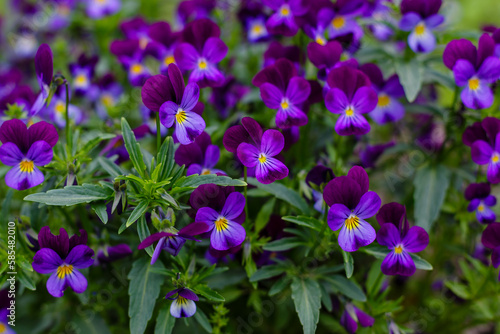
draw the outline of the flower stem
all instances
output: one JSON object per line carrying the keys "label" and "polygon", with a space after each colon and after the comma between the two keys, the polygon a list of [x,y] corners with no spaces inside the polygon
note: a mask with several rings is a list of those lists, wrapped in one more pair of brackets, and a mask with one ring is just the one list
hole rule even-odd
{"label": "flower stem", "polygon": [[72,157],[72,133],[70,130],[69,108],[69,89],[67,81],[65,80],[66,99],[65,112],[65,123],[66,139],[68,147],[68,155]]}
{"label": "flower stem", "polygon": [[160,122],[159,113],[156,113],[156,122],[157,140],[157,154],[159,153],[161,145],[161,129]]}
{"label": "flower stem", "polygon": [[[244,188],[245,206],[245,211],[246,217],[248,220],[248,206],[247,193],[247,189],[248,185],[245,185]],[[244,182],[247,183],[247,168],[248,167],[244,166]]]}

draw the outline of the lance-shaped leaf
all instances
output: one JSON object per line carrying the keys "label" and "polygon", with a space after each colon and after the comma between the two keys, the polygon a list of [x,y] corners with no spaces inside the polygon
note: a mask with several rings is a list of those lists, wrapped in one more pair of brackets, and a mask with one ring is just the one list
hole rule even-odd
{"label": "lance-shaped leaf", "polygon": [[67,186],[62,189],[56,189],[45,192],[37,193],[26,196],[23,200],[41,203],[48,205],[63,206],[69,206],[84,203],[89,203],[95,201],[104,201],[112,197],[113,191],[108,188],[93,184],[84,184],[80,186]]}
{"label": "lance-shaped leaf", "polygon": [[305,278],[301,279],[294,276],[291,286],[292,294],[292,299],[294,300],[295,308],[298,314],[301,323],[303,327],[304,334],[315,334],[316,329],[319,318],[319,313],[321,305],[321,290],[319,284],[311,278]]}
{"label": "lance-shaped leaf", "polygon": [[137,142],[134,134],[128,123],[125,118],[122,118],[121,123],[124,143],[127,151],[129,153],[130,159],[139,174],[144,178],[145,174],[146,168],[141,150],[140,151],[140,146]]}

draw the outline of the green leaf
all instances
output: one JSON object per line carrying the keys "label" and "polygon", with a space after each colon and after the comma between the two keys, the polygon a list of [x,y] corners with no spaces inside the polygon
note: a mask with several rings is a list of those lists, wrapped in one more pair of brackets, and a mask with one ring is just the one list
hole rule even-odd
{"label": "green leaf", "polygon": [[342,252],[344,263],[346,275],[347,278],[350,278],[352,276],[354,268],[354,261],[352,256],[349,252],[345,252],[343,249]]}
{"label": "green leaf", "polygon": [[463,284],[455,282],[449,281],[445,281],[445,286],[447,287],[455,294],[459,297],[466,300],[471,298],[471,294],[467,286]]}
{"label": "green leaf", "polygon": [[17,279],[27,288],[31,290],[36,290],[36,284],[32,276],[24,271],[25,270],[21,270],[17,272]]}
{"label": "green leaf", "polygon": [[193,291],[203,296],[209,300],[217,302],[224,302],[225,298],[215,291],[209,288],[208,286],[204,285],[198,285]]}
{"label": "green leaf", "polygon": [[145,174],[146,166],[144,162],[142,153],[140,149],[140,145],[137,142],[134,134],[128,123],[125,118],[121,118],[121,123],[123,138],[127,152],[129,153],[130,159],[139,174],[144,178]]}
{"label": "green leaf", "polygon": [[255,282],[273,277],[281,274],[285,272],[285,268],[281,266],[273,265],[267,265],[269,266],[264,266],[254,273],[250,278],[250,282]]}
{"label": "green leaf", "polygon": [[102,317],[95,313],[90,316],[89,317],[87,313],[83,313],[81,317],[76,318],[73,325],[75,327],[82,333],[91,334],[109,334],[111,333],[105,322]]}
{"label": "green leaf", "polygon": [[269,243],[263,246],[263,249],[269,251],[283,251],[287,250],[301,246],[306,245],[306,243],[297,237],[288,237],[286,238],[279,239],[277,240]]}
{"label": "green leaf", "polygon": [[414,196],[415,206],[414,213],[415,211],[414,219],[417,226],[420,226],[429,231],[433,223],[437,219],[447,191],[450,181],[450,172],[442,165],[436,166],[426,166],[417,170],[414,180],[415,189]]}
{"label": "green leaf", "polygon": [[95,133],[91,135],[95,136],[84,143],[83,145],[78,151],[79,154],[85,154],[93,149],[99,145],[99,143],[103,141],[109,139],[114,138],[117,136],[115,134],[99,133]]}
{"label": "green leaf", "polygon": [[340,275],[333,275],[329,277],[323,277],[323,279],[330,283],[332,288],[336,290],[342,294],[352,299],[363,302],[366,301],[366,296],[363,291],[355,282],[348,279]]}
{"label": "green leaf", "polygon": [[122,229],[123,225],[119,230],[118,232],[119,234],[124,231],[123,230],[127,228],[144,215],[148,208],[149,204],[150,203],[147,200],[139,202],[139,203],[134,209],[127,221],[124,228]]}
{"label": "green leaf", "polygon": [[128,291],[130,299],[128,314],[130,318],[130,332],[136,334],[144,333],[148,322],[152,315],[156,301],[159,295],[161,285],[164,281],[164,276],[157,274],[151,272],[151,268],[163,268],[161,261],[157,261],[154,266],[150,265],[148,258],[140,258],[133,263],[132,268],[128,276],[130,283]]}
{"label": "green leaf", "polygon": [[197,188],[199,186],[205,184],[213,184],[223,186],[246,186],[247,184],[243,181],[225,176],[219,176],[214,174],[202,175],[195,174],[185,177],[185,176],[176,181],[172,187],[172,191],[168,193],[173,194],[184,191]]}
{"label": "green leaf", "polygon": [[56,189],[45,192],[37,193],[26,196],[23,200],[41,203],[48,205],[65,206],[69,206],[84,203],[89,203],[95,201],[99,201],[106,200],[112,196],[112,190],[95,184],[84,184],[80,186],[67,186],[62,189]]}
{"label": "green leaf", "polygon": [[257,233],[261,231],[266,225],[269,221],[269,219],[273,211],[274,206],[275,202],[275,198],[272,198],[272,199],[266,202],[261,208],[258,214],[257,215],[255,222],[255,232]]}
{"label": "green leaf", "polygon": [[422,86],[423,78],[423,68],[422,64],[418,62],[416,58],[414,58],[408,62],[396,62],[395,66],[396,72],[403,87],[405,92],[406,97],[409,102],[413,102],[416,98]]}
{"label": "green leaf", "polygon": [[311,217],[303,216],[285,216],[281,218],[286,221],[291,222],[295,224],[313,229],[317,231],[320,231],[324,223],[315,218]]}
{"label": "green leaf", "polygon": [[208,333],[212,333],[212,327],[208,318],[203,311],[199,308],[197,308],[196,312],[194,315],[194,317],[204,330],[208,332]]}
{"label": "green leaf", "polygon": [[101,156],[96,159],[99,164],[111,177],[116,178],[117,176],[124,175],[127,173],[121,169],[118,165],[109,159]]}
{"label": "green leaf", "polygon": [[[144,215],[142,215],[139,219],[137,226],[137,230],[139,238],[141,242],[150,235],[150,232]],[[151,245],[145,248],[145,249],[149,256],[153,257],[154,250],[153,245]]]}
{"label": "green leaf", "polygon": [[169,303],[165,303],[161,308],[158,314],[154,331],[154,334],[171,334],[175,325],[176,318],[171,315],[170,310],[170,305]]}
{"label": "green leaf", "polygon": [[292,298],[294,301],[296,312],[297,312],[305,334],[314,334],[319,320],[319,312],[321,305],[321,291],[318,283],[310,278],[301,279],[294,277],[291,286],[292,294]]}
{"label": "green leaf", "polygon": [[254,178],[248,178],[247,182],[252,185],[269,193],[273,195],[277,198],[285,201],[299,210],[304,214],[309,214],[309,208],[307,204],[300,194],[293,190],[288,188],[283,185],[276,182],[272,184],[263,184],[258,181]]}
{"label": "green leaf", "polygon": [[291,282],[291,278],[288,276],[283,276],[270,287],[269,292],[269,296],[273,296],[281,292],[286,288],[288,287]]}
{"label": "green leaf", "polygon": [[433,270],[433,266],[430,263],[423,259],[419,256],[415,254],[411,253],[410,255],[414,261],[416,268],[422,270]]}
{"label": "green leaf", "polygon": [[164,141],[158,153],[158,164],[161,164],[161,168],[158,175],[158,181],[161,181],[169,177],[172,172],[175,165],[174,156],[174,146],[172,137],[168,136]]}
{"label": "green leaf", "polygon": [[104,224],[107,224],[108,220],[108,217],[106,205],[103,203],[94,203],[90,205],[100,219]]}

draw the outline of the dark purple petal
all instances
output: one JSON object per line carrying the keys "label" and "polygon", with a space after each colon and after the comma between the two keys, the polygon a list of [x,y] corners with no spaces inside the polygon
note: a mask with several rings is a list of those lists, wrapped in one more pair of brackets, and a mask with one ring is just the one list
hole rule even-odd
{"label": "dark purple petal", "polygon": [[174,50],[174,55],[176,62],[182,70],[191,70],[197,67],[198,61],[200,59],[200,55],[192,45],[187,43],[182,43]]}
{"label": "dark purple petal", "polygon": [[310,184],[315,184],[319,187],[322,183],[326,183],[328,182],[335,177],[335,176],[332,169],[324,166],[322,165],[317,165],[310,170],[306,177],[306,183],[310,186],[312,185]]}
{"label": "dark purple petal", "polygon": [[169,298],[171,297],[178,293],[181,290],[185,288],[179,288],[177,289],[172,290],[166,294],[165,299],[173,300],[176,298]]}
{"label": "dark purple petal", "polygon": [[184,29],[182,33],[182,40],[191,44],[200,52],[201,52],[205,43],[209,38],[214,37],[220,37],[220,29],[217,24],[208,19],[197,19],[187,25]]}
{"label": "dark purple petal", "polygon": [[284,136],[279,131],[271,129],[264,132],[261,143],[261,148],[262,152],[268,156],[275,156],[279,154],[283,150],[284,146]]}
{"label": "dark purple petal", "polygon": [[365,168],[359,167],[361,166],[353,166],[348,172],[347,176],[351,178],[359,184],[362,193],[364,193],[368,191],[369,187],[369,179],[368,175],[364,169]]}
{"label": "dark purple petal", "polygon": [[328,91],[325,97],[325,105],[327,109],[331,112],[335,114],[342,114],[349,108],[350,102],[347,97],[345,93],[341,90],[337,88],[333,88]]}
{"label": "dark purple petal", "polygon": [[483,232],[482,234],[481,241],[484,246],[491,249],[494,249],[500,246],[500,223],[490,223]]}
{"label": "dark purple petal", "polygon": [[340,320],[340,324],[345,328],[347,332],[351,334],[356,332],[358,328],[358,324],[357,323],[345,309]]}
{"label": "dark purple petal", "polygon": [[469,40],[463,39],[451,41],[446,47],[443,54],[443,61],[445,65],[451,70],[452,70],[458,60],[461,59],[468,60],[472,64],[476,64],[477,60],[477,54],[476,47]]}
{"label": "dark purple petal", "polygon": [[[487,134],[483,128],[482,123],[480,122],[475,122],[474,124],[468,127],[467,127],[462,136],[462,140],[464,144],[470,147],[471,147],[473,143],[477,140],[478,140],[488,141],[488,137]],[[498,123],[500,123],[500,121],[495,118],[491,117],[488,117],[484,119],[491,119],[499,121]],[[494,134],[493,138],[495,138],[497,132],[500,132],[498,131],[497,130]],[[494,123],[496,122],[491,121],[487,123],[495,124]]]}
{"label": "dark purple petal", "polygon": [[371,63],[368,63],[363,65],[359,68],[362,72],[366,74],[372,83],[373,84],[380,88],[384,85],[384,78],[382,72],[379,67],[375,64]]}
{"label": "dark purple petal", "polygon": [[8,166],[15,166],[17,165],[23,160],[24,156],[23,154],[18,147],[13,143],[11,141],[0,146],[0,161],[4,164]]}
{"label": "dark purple petal", "polygon": [[360,199],[358,204],[354,210],[355,215],[362,219],[367,219],[375,215],[379,209],[381,204],[381,200],[377,193],[373,191],[369,191],[364,194]]}
{"label": "dark purple petal", "polygon": [[[498,268],[500,265],[500,247],[495,247],[497,248],[493,249],[491,257],[492,264],[494,268]],[[500,281],[500,276],[499,279]]]}
{"label": "dark purple petal", "polygon": [[106,250],[106,255],[101,249],[98,253],[96,262],[100,263],[101,264],[106,263],[110,263],[128,256],[132,254],[132,251],[129,245],[125,244],[119,244],[115,246],[109,246]]}
{"label": "dark purple petal", "polygon": [[[43,141],[36,141],[30,148],[26,156],[29,160],[33,161],[36,166],[44,166],[48,164],[52,159],[53,155],[52,148],[47,142]],[[1,152],[1,147],[0,150]]]}
{"label": "dark purple petal", "polygon": [[411,276],[415,273],[416,269],[414,262],[409,253],[404,251],[400,254],[396,254],[393,250],[386,257],[383,261],[381,266],[382,272],[386,275],[394,275]]}
{"label": "dark purple petal", "polygon": [[242,143],[248,143],[252,141],[249,135],[244,126],[240,125],[236,125],[227,129],[223,137],[223,144],[227,151],[232,153],[236,153],[238,146]]}
{"label": "dark purple petal", "polygon": [[468,211],[471,212],[475,211],[481,203],[481,200],[476,198],[477,199],[473,199],[469,204],[467,208]]}
{"label": "dark purple petal", "polygon": [[370,81],[366,75],[361,71],[356,69],[349,66],[341,66],[333,69],[329,72],[327,80],[329,87],[333,88],[337,88],[343,91],[347,97],[348,101],[352,101],[353,96],[358,89],[364,86],[370,86]]}
{"label": "dark purple petal", "polygon": [[373,326],[375,319],[364,312],[358,308],[354,306],[353,308],[358,319],[358,322],[364,327],[369,327]]}
{"label": "dark purple petal", "polygon": [[224,42],[219,38],[213,38],[213,37],[208,39],[203,48],[202,55],[204,57],[210,62],[214,64],[219,63],[226,55],[228,51],[228,48]]}
{"label": "dark purple petal", "polygon": [[277,180],[280,180],[288,176],[289,171],[287,167],[283,163],[277,159],[271,157],[267,157],[264,163],[258,163],[256,169],[256,177],[259,182],[264,184],[268,184],[272,183]]}
{"label": "dark purple petal", "polygon": [[[175,93],[175,100],[172,101],[176,103],[182,105],[181,101],[183,101],[185,95],[185,88],[184,79],[180,70],[177,66],[176,64],[170,64],[167,69],[168,77],[171,83],[173,90]],[[193,109],[192,108],[192,107],[188,109],[189,110]]]}
{"label": "dark purple petal", "polygon": [[80,236],[79,236],[76,234],[73,235],[69,240],[69,250],[70,250],[79,245],[86,245],[88,240],[88,236],[86,231],[82,229],[80,229],[79,232],[80,232]]}
{"label": "dark purple petal", "polygon": [[351,116],[347,116],[343,113],[338,119],[335,126],[335,130],[338,134],[342,136],[359,135],[363,135],[368,133],[371,129],[370,125],[366,119],[362,115],[354,114]]}
{"label": "dark purple petal", "polygon": [[241,143],[238,147],[237,152],[238,159],[241,161],[244,166],[249,167],[255,167],[259,162],[260,150],[258,149],[253,145],[245,143]]}
{"label": "dark purple petal", "polygon": [[167,237],[163,237],[161,238],[160,238],[154,250],[151,260],[150,264],[153,265],[154,265],[161,253],[161,252],[164,248],[164,246],[166,242]]}
{"label": "dark purple petal", "polygon": [[476,163],[481,165],[489,163],[490,160],[493,153],[493,149],[492,148],[487,142],[480,140],[476,141],[475,141],[471,148],[471,150],[472,160]]}
{"label": "dark purple petal", "polygon": [[181,108],[186,111],[192,111],[192,110],[198,102],[200,94],[200,90],[198,85],[194,83],[191,83],[187,85],[183,96],[182,95],[182,100],[180,104]]}
{"label": "dark purple petal", "polygon": [[232,192],[227,198],[221,213],[222,216],[229,220],[233,220],[239,216],[243,212],[245,205],[245,198],[242,194],[237,192]]}
{"label": "dark purple petal", "polygon": [[355,93],[351,102],[352,106],[356,113],[361,114],[368,113],[372,111],[377,106],[378,98],[377,94],[373,88],[369,87],[361,87]]}
{"label": "dark purple petal", "polygon": [[397,246],[401,241],[400,233],[397,227],[393,224],[389,223],[384,223],[381,227],[377,233],[377,242],[382,245],[392,249],[393,248]]}
{"label": "dark purple petal", "polygon": [[28,131],[26,125],[21,120],[17,119],[13,119],[4,122],[0,127],[0,141],[4,144],[9,142],[14,143],[24,154],[28,151],[30,144]]}
{"label": "dark purple petal", "polygon": [[190,300],[197,301],[199,300],[198,296],[192,291],[186,288],[183,289],[182,289],[178,292],[179,296],[181,296],[185,298]]}
{"label": "dark purple petal", "polygon": [[153,111],[159,112],[162,105],[167,101],[175,101],[176,97],[172,84],[168,76],[160,75],[156,75],[147,79],[141,90],[142,101],[147,108]]}
{"label": "dark purple petal", "polygon": [[34,143],[38,141],[44,141],[48,143],[52,147],[54,147],[58,141],[59,137],[56,128],[52,124],[42,121],[32,125],[28,127],[29,144],[30,146]]}
{"label": "dark purple petal", "polygon": [[146,248],[150,246],[155,242],[162,238],[170,236],[174,236],[175,234],[164,232],[157,232],[159,233],[155,233],[147,237],[138,245],[138,249],[140,250]]}
{"label": "dark purple petal", "polygon": [[57,236],[53,235],[50,230],[49,226],[45,226],[41,228],[41,229],[38,235],[38,241],[41,248],[49,248],[55,251],[63,260],[67,256],[69,249],[69,240],[67,232],[64,228],[60,228],[59,235]]}
{"label": "dark purple petal", "polygon": [[491,188],[490,184],[485,182],[486,183],[473,183],[468,186],[465,191],[465,197],[468,201],[472,201],[474,199],[482,199],[488,197],[488,196],[491,192]]}
{"label": "dark purple petal", "polygon": [[50,48],[47,44],[41,44],[36,53],[35,58],[35,69],[37,77],[46,85],[49,86],[52,80],[53,74],[53,57],[52,52]]}
{"label": "dark purple petal", "polygon": [[285,94],[292,104],[298,105],[306,101],[309,96],[311,91],[311,87],[308,81],[302,78],[298,77],[294,77],[289,81],[287,89]]}
{"label": "dark purple petal", "polygon": [[49,248],[42,248],[34,255],[32,266],[35,271],[41,274],[48,274],[56,271],[59,266],[64,262],[59,255],[53,250]]}
{"label": "dark purple petal", "polygon": [[403,246],[404,250],[408,252],[415,253],[422,251],[426,248],[429,243],[429,236],[427,232],[421,227],[417,226],[413,226],[408,232],[402,241]]}
{"label": "dark purple petal", "polygon": [[186,145],[180,145],[178,149],[176,150],[175,155],[175,159],[176,163],[180,166],[184,165],[188,167],[194,164],[199,164],[199,165],[203,164],[203,153],[199,146],[196,142],[203,134],[203,133],[199,136],[198,136],[194,143]]}
{"label": "dark purple petal", "polygon": [[261,143],[262,134],[263,134],[262,128],[257,121],[250,117],[244,117],[241,121],[242,124],[248,133],[248,134],[253,141],[256,145],[258,147],[260,147]]}
{"label": "dark purple petal", "polygon": [[347,176],[341,176],[335,178],[327,184],[324,190],[323,196],[326,203],[330,206],[334,204],[343,204],[351,210],[353,210],[357,205],[363,193],[358,182]]}
{"label": "dark purple petal", "polygon": [[417,13],[424,18],[428,17],[437,13],[441,7],[442,1],[440,0],[403,0],[400,6],[402,15],[411,12]]}
{"label": "dark purple petal", "polygon": [[260,86],[260,93],[262,100],[267,107],[273,109],[278,109],[281,107],[281,103],[284,96],[284,93],[278,88],[272,84],[270,83],[265,83]]}
{"label": "dark purple petal", "polygon": [[481,80],[483,80],[488,83],[492,83],[498,80],[500,76],[500,59],[496,57],[492,56],[485,59],[485,60],[482,64],[477,73],[477,77]]}
{"label": "dark purple petal", "polygon": [[215,167],[215,166],[219,160],[220,156],[220,150],[218,146],[214,145],[209,145],[211,146],[208,146],[205,153],[204,166],[207,168],[211,168]]}
{"label": "dark purple petal", "polygon": [[182,236],[182,235],[191,236],[200,235],[198,234],[204,233],[210,230],[210,225],[207,224],[202,222],[196,222],[189,224],[180,230],[178,234]]}
{"label": "dark purple petal", "polygon": [[453,71],[456,84],[461,87],[468,84],[470,79],[476,74],[476,71],[472,63],[471,63],[467,60],[462,59],[458,59],[453,68]]}
{"label": "dark purple petal", "polygon": [[483,34],[482,34],[478,42],[477,57],[477,63],[473,63],[479,68],[487,58],[494,56],[495,48],[495,41],[489,34],[485,33]]}
{"label": "dark purple petal", "polygon": [[313,64],[315,66],[320,69],[323,68],[333,68],[335,64],[339,62],[342,52],[343,52],[342,47],[339,42],[335,41],[329,41],[325,46],[321,45],[317,43],[309,43],[307,47],[307,54],[309,59]]}
{"label": "dark purple petal", "polygon": [[90,266],[94,263],[94,259],[91,258],[94,256],[94,251],[89,247],[85,245],[78,245],[72,249],[64,261],[68,264],[73,265],[74,268],[81,269],[86,268]]}

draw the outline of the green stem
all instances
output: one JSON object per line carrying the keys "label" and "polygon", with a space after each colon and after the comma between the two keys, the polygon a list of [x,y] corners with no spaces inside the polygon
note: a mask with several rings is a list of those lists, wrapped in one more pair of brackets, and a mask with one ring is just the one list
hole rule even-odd
{"label": "green stem", "polygon": [[72,157],[72,133],[70,130],[69,108],[69,89],[67,81],[65,81],[66,96],[65,115],[65,124],[66,138],[68,149],[68,156]]}
{"label": "green stem", "polygon": [[[245,206],[245,210],[246,218],[247,220],[249,216],[248,212],[248,208],[247,191],[247,186],[249,185],[245,185],[244,188]],[[247,183],[247,168],[248,167],[244,166],[244,182]]]}
{"label": "green stem", "polygon": [[313,246],[312,248],[312,252],[313,256],[316,249],[319,245],[323,237],[326,230],[327,224],[328,226],[327,219],[327,209],[328,207],[325,201],[323,201],[322,207],[324,211],[324,215],[323,220],[324,218],[324,223]]}
{"label": "green stem", "polygon": [[157,154],[159,153],[161,145],[161,129],[160,122],[159,113],[156,113],[156,122],[157,140]]}

